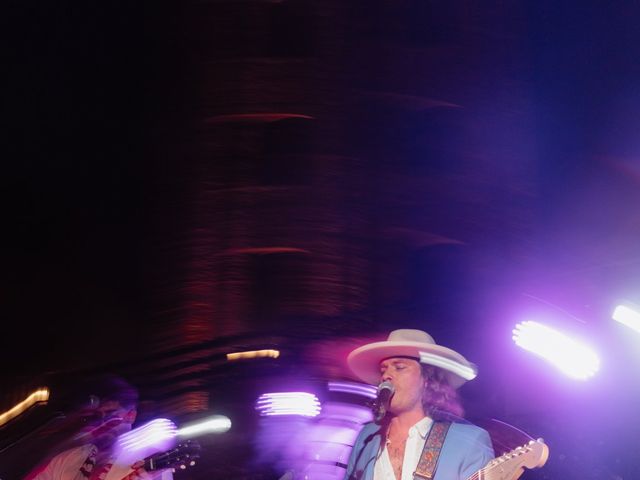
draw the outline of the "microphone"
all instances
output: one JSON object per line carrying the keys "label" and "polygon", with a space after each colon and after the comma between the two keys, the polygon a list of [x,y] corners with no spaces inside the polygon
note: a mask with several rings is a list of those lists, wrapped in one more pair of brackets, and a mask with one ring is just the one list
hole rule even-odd
{"label": "microphone", "polygon": [[395,389],[392,383],[388,381],[384,381],[379,384],[377,392],[377,397],[374,403],[374,412],[375,422],[379,424],[386,414],[387,410],[389,406],[390,400],[395,391]]}

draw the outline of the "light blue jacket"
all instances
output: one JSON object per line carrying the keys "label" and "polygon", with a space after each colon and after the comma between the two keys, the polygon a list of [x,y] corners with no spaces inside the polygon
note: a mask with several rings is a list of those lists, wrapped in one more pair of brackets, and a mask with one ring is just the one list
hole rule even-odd
{"label": "light blue jacket", "polygon": [[[452,423],[447,435],[440,454],[434,480],[465,480],[486,465],[490,460],[494,458],[494,454],[490,438],[486,431],[473,425],[458,423]],[[349,459],[345,480],[373,480],[375,460],[380,450],[382,439],[379,424],[369,423],[364,426],[357,438]]]}

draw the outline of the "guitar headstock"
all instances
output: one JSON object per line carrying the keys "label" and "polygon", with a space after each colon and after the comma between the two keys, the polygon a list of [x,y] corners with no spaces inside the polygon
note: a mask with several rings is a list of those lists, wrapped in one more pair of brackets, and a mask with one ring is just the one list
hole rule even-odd
{"label": "guitar headstock", "polygon": [[149,471],[173,468],[183,470],[189,467],[194,466],[200,455],[201,447],[196,441],[188,440],[171,450],[151,456],[145,460],[144,469]]}
{"label": "guitar headstock", "polygon": [[525,468],[530,469],[542,467],[546,462],[548,458],[549,452],[548,446],[540,439],[533,440],[526,444],[508,452],[501,456],[496,458],[490,462],[482,469],[483,477],[487,480],[515,480],[521,476]]}

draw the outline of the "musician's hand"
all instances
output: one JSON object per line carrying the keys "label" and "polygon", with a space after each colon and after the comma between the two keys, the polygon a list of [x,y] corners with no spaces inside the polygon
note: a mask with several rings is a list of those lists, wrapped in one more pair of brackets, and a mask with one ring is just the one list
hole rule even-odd
{"label": "musician's hand", "polygon": [[151,476],[143,467],[144,465],[144,461],[140,461],[132,465],[133,472],[132,472],[121,480],[150,480]]}

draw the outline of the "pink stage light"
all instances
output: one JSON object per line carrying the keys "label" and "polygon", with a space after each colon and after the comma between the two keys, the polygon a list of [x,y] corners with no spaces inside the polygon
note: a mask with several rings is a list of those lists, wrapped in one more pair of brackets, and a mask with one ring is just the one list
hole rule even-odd
{"label": "pink stage light", "polygon": [[377,388],[376,386],[353,382],[337,381],[328,382],[328,387],[329,391],[348,393],[363,396],[368,398],[375,399],[377,395]]}
{"label": "pink stage light", "polygon": [[620,305],[615,308],[613,313],[612,318],[618,322],[640,333],[640,313],[624,305]]}
{"label": "pink stage light", "polygon": [[513,331],[513,339],[516,345],[549,361],[571,378],[585,380],[592,376],[598,371],[600,362],[596,354],[587,347],[559,332],[551,328],[532,321],[525,321],[517,325]]}
{"label": "pink stage light", "polygon": [[256,409],[261,416],[288,415],[295,415],[309,417],[315,417],[320,413],[321,409],[320,403],[315,395],[303,392],[280,392],[278,393],[266,393],[260,396],[256,403]]}

